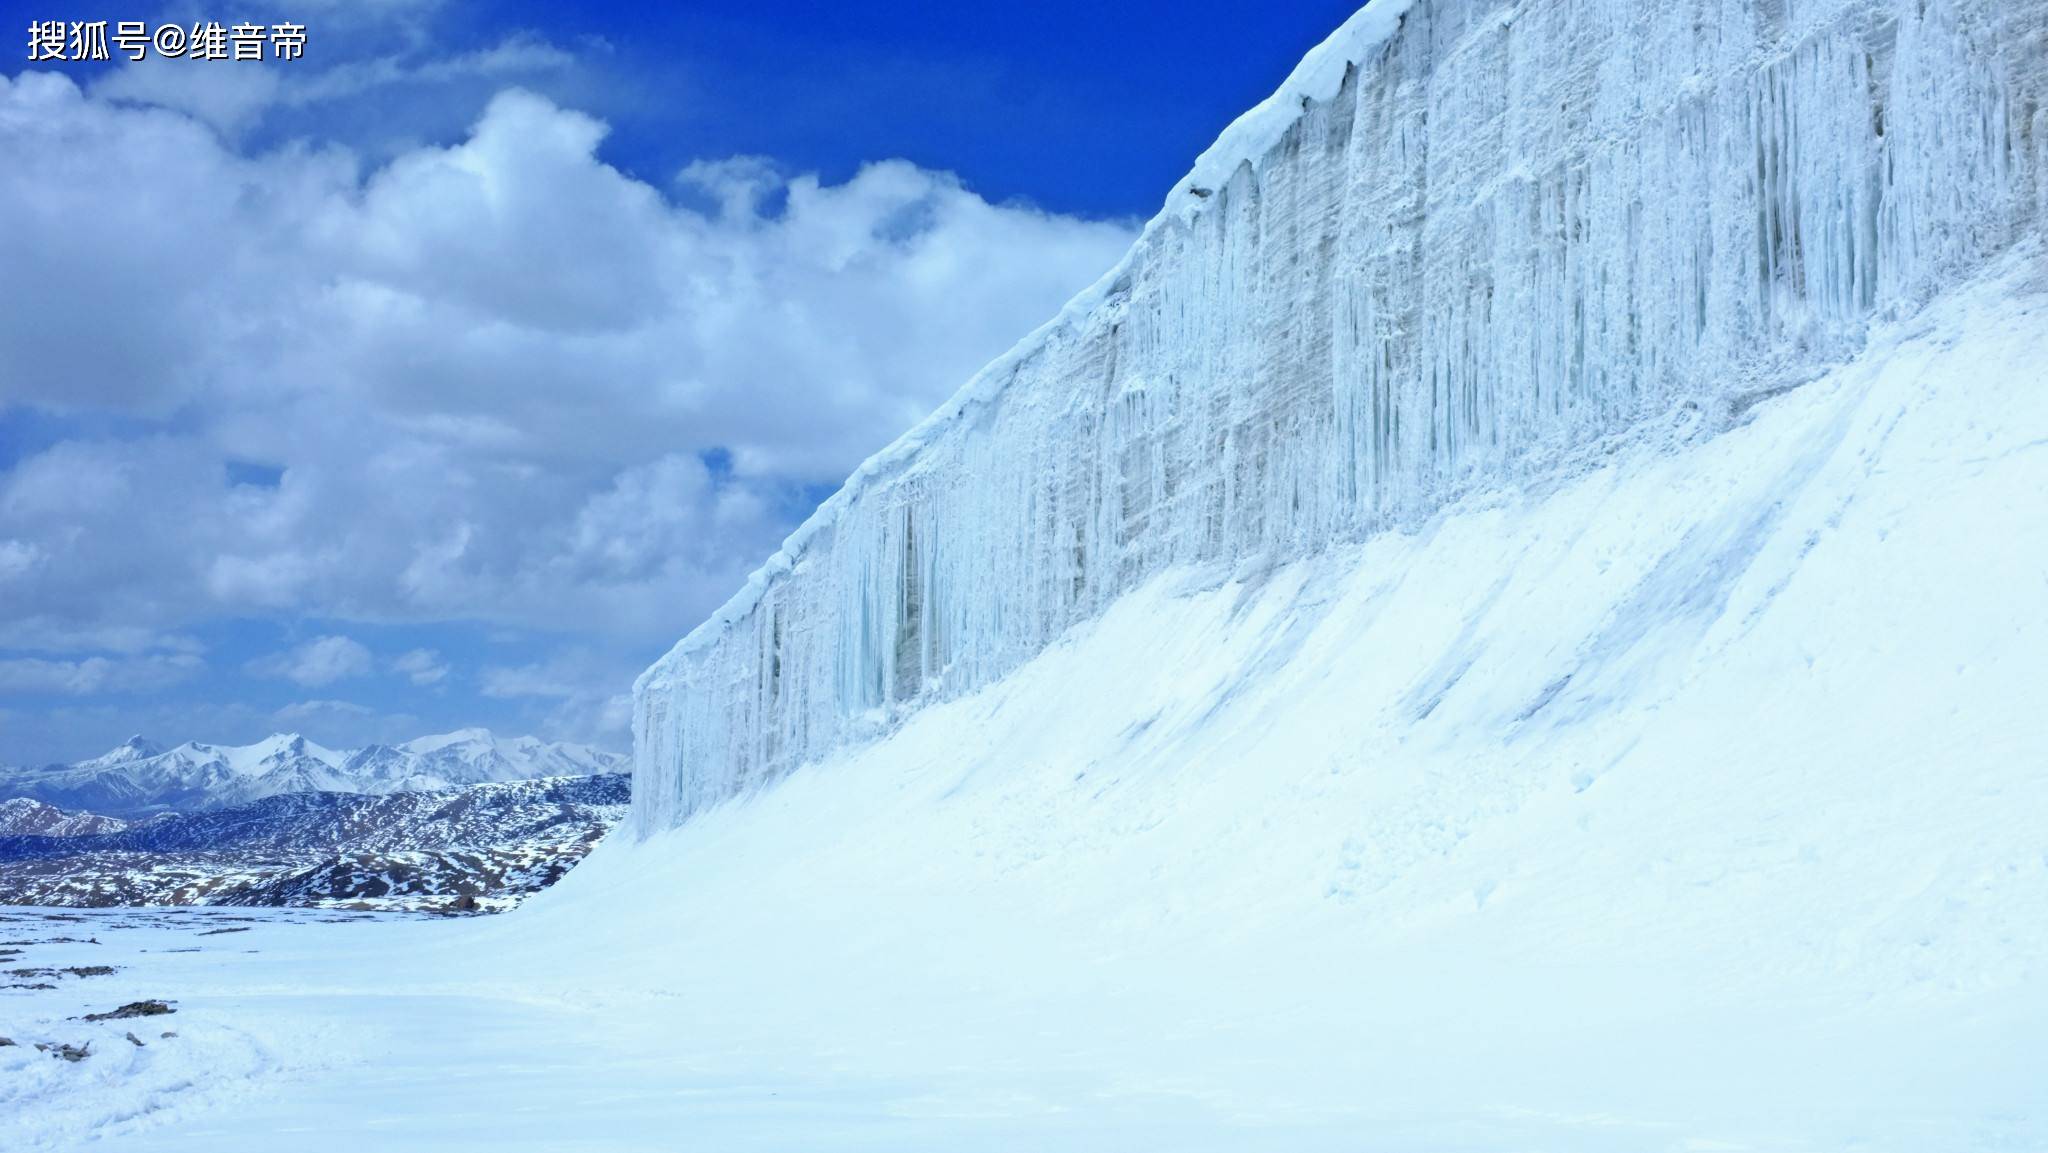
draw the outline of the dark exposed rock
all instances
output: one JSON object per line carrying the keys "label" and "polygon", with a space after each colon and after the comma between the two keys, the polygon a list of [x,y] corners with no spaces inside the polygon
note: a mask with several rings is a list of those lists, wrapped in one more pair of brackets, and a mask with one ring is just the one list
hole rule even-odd
{"label": "dark exposed rock", "polygon": [[124,1019],[170,1014],[176,1011],[168,1004],[159,1000],[146,1000],[126,1004],[114,1010],[104,1013],[86,1015],[83,1019],[89,1022]]}

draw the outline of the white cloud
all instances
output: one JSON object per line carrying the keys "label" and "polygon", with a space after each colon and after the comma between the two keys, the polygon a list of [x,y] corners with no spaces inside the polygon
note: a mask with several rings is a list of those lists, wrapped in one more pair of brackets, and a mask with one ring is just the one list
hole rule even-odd
{"label": "white cloud", "polygon": [[392,671],[406,677],[413,685],[422,687],[436,684],[444,680],[450,672],[449,666],[435,650],[421,648],[412,650],[393,660],[390,667]]}
{"label": "white cloud", "polygon": [[103,624],[76,629],[48,615],[22,615],[0,621],[0,648],[49,653],[92,651],[130,655],[156,651],[197,656],[205,652],[205,646],[192,636],[127,625]]}
{"label": "white cloud", "polygon": [[40,546],[31,542],[10,539],[0,541],[0,581],[26,573],[42,561],[44,554]]}
{"label": "white cloud", "polygon": [[[123,61],[96,80],[89,91],[95,98],[122,103],[150,105],[187,114],[232,138],[252,128],[274,109],[298,109],[359,99],[365,95],[391,89],[442,89],[467,82],[516,82],[564,72],[575,64],[575,55],[529,33],[516,33],[489,47],[447,56],[426,55],[414,48],[346,59],[322,68],[309,58],[287,64],[274,61],[228,68],[191,67],[189,63],[152,55],[141,61]],[[325,41],[332,28],[322,24],[311,34]],[[333,59],[332,45],[318,57]]]}
{"label": "white cloud", "polygon": [[[343,149],[304,145],[240,156],[189,117],[90,98],[62,77],[26,72],[0,92],[0,343],[11,350],[0,403],[120,416],[153,433],[52,443],[0,475],[0,537],[12,545],[0,629],[32,617],[75,632],[112,627],[168,632],[226,614],[469,621],[660,643],[681,633],[730,592],[790,528],[797,493],[842,477],[1114,262],[1130,230],[982,200],[947,175],[887,161],[834,186],[754,160],[692,166],[673,197],[602,162],[603,124],[524,92],[501,94],[457,145],[415,149],[372,171]],[[229,459],[284,469],[275,487],[226,483]],[[733,465],[714,476],[700,458],[716,450]]]}
{"label": "white cloud", "polygon": [[284,678],[306,687],[322,686],[341,680],[364,676],[372,671],[374,663],[370,650],[347,636],[329,635],[306,642],[289,650],[250,662],[247,670],[256,675]]}
{"label": "white cloud", "polygon": [[614,748],[625,746],[630,736],[631,700],[627,690],[637,670],[587,648],[574,648],[551,655],[547,660],[527,664],[484,667],[480,676],[480,691],[484,697],[502,700],[532,700],[545,705],[540,725],[546,731],[568,739],[584,741]]}
{"label": "white cloud", "polygon": [[435,85],[473,78],[498,79],[522,77],[566,70],[576,61],[571,53],[529,33],[517,33],[488,48],[442,57],[414,61],[402,55],[385,55],[369,59],[349,61],[316,73],[286,74],[278,93],[278,103],[294,107],[352,98],[375,89],[404,85]]}
{"label": "white cloud", "polygon": [[353,702],[331,699],[313,699],[291,703],[276,709],[273,715],[282,725],[299,725],[311,721],[331,721],[370,717],[374,715],[374,710]]}
{"label": "white cloud", "polygon": [[22,657],[0,659],[0,692],[85,696],[113,693],[155,692],[189,679],[205,669],[204,660],[188,652],[126,657],[93,656],[75,660]]}
{"label": "white cloud", "polygon": [[485,696],[497,698],[542,697],[568,698],[588,689],[587,683],[564,676],[560,670],[536,663],[517,666],[492,666],[482,670],[481,691]]}
{"label": "white cloud", "polygon": [[231,136],[246,129],[277,99],[283,69],[263,66],[239,68],[191,67],[189,63],[153,55],[143,61],[126,63],[108,72],[91,87],[94,95],[102,99],[149,104],[185,113]]}
{"label": "white cloud", "polygon": [[[0,475],[0,650],[0,690],[79,696],[176,683],[206,662],[169,641],[226,618],[455,623],[570,638],[586,652],[532,651],[483,671],[473,689],[553,735],[620,743],[637,666],[718,605],[787,533],[817,487],[835,483],[1109,267],[1133,230],[984,201],[949,175],[890,160],[834,185],[754,157],[696,164],[658,188],[605,163],[603,123],[517,89],[499,94],[452,145],[403,148],[380,160],[315,140],[252,154],[195,116],[131,101],[178,102],[228,126],[286,105],[461,74],[472,84],[551,63],[546,44],[511,41],[490,53],[437,63],[417,53],[243,91],[152,93],[147,78],[113,79],[90,95],[55,74],[0,76],[0,396],[0,412],[32,407],[65,436],[29,445]],[[376,672],[370,651],[345,636],[326,636],[246,667],[313,688]],[[452,683],[441,654],[417,649],[383,666],[421,688]],[[68,721],[49,711],[34,739],[55,748],[66,726],[124,732],[127,719],[80,711]],[[229,461],[282,470],[274,483],[229,483]],[[332,730],[363,734],[389,726],[329,713]],[[254,710],[221,723],[259,727],[271,716]]]}

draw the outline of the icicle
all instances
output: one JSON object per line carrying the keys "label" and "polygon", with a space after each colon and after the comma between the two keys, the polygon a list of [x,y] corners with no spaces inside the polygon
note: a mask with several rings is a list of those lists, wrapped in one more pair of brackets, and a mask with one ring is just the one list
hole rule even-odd
{"label": "icicle", "polygon": [[654,830],[880,731],[932,700],[972,690],[1017,667],[1070,627],[1169,566],[1269,564],[1426,517],[1466,491],[1521,482],[1572,448],[1672,408],[1796,375],[1857,348],[1871,320],[1919,302],[2018,238],[2039,234],[2048,206],[2048,0],[1586,0],[1572,4],[1471,0],[1379,1],[1204,157],[1121,267],[852,480],[734,601],[641,679],[636,692],[636,823]]}

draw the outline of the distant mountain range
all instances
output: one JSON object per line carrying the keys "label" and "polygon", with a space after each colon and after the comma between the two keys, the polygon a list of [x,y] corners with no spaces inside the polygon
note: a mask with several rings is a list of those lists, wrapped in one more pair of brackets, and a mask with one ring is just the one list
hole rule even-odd
{"label": "distant mountain range", "polygon": [[104,817],[136,819],[166,812],[201,812],[242,806],[267,797],[306,792],[339,792],[378,795],[447,790],[476,784],[561,776],[584,776],[620,771],[627,761],[620,755],[581,745],[542,741],[533,737],[499,739],[485,729],[466,729],[391,745],[377,744],[354,750],[331,750],[296,734],[277,734],[250,745],[230,746],[191,742],[165,749],[139,736],[98,757],[68,765],[0,769],[0,799],[21,798]]}
{"label": "distant mountain range", "polygon": [[127,821],[88,812],[70,812],[26,797],[15,797],[0,802],[0,838],[18,836],[44,836],[53,838],[114,833],[127,828]]}
{"label": "distant mountain range", "polygon": [[0,804],[0,905],[330,905],[468,912],[504,908],[560,878],[627,812],[630,776],[609,774],[473,784],[459,788],[374,795],[334,791],[279,794],[231,808],[154,817],[130,823],[91,814],[66,813],[32,800]]}

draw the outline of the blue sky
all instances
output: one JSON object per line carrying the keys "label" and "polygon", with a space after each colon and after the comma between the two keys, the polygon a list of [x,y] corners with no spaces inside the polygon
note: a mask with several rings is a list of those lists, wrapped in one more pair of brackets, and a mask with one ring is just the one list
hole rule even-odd
{"label": "blue sky", "polygon": [[476,724],[623,747],[630,678],[728,593],[842,476],[1111,264],[1197,152],[1350,12],[1344,3],[1270,9],[1220,5],[679,4],[657,13],[600,5],[377,3],[166,7],[157,20],[295,20],[309,27],[306,60],[253,66],[211,60],[27,67],[28,22],[140,14],[7,2],[0,11],[21,32],[0,78],[0,343],[0,572],[0,764],[75,759],[143,730],[161,740],[247,741],[286,727],[339,746]]}
{"label": "blue sky", "polygon": [[[840,182],[865,162],[894,157],[957,173],[986,199],[1022,197],[1055,212],[1150,216],[1171,183],[1230,120],[1270,93],[1295,62],[1358,7],[1349,0],[1302,0],[1276,7],[1212,2],[1100,4],[1063,0],[1007,5],[850,1],[832,5],[688,1],[671,5],[523,2],[459,5],[376,1],[351,7],[414,11],[414,20],[323,19],[328,4],[173,5],[160,18],[234,20],[238,11],[310,24],[307,72],[391,50],[444,59],[522,38],[561,51],[564,65],[526,71],[516,81],[611,124],[605,158],[629,173],[657,181],[695,159],[754,153]],[[436,90],[441,106],[390,119],[388,101],[360,100],[271,120],[257,139],[274,140],[309,131],[361,142],[456,138],[473,118],[488,81]],[[3,0],[0,10],[10,31],[40,18],[112,19],[133,11]],[[18,44],[0,71],[23,68]],[[65,65],[68,74],[89,77],[92,65]]]}
{"label": "blue sky", "polygon": [[1355,3],[1302,2],[1276,7],[1213,2],[1109,4],[1050,0],[1029,4],[888,3],[794,4],[680,4],[657,16],[586,4],[559,8],[530,2],[507,10],[532,26],[593,33],[612,46],[618,103],[609,107],[629,161],[660,171],[697,156],[760,152],[840,179],[864,161],[890,155],[957,172],[987,198],[1024,197],[1058,212],[1150,216],[1169,186],[1226,123],[1269,93],[1299,58],[1354,10]]}

